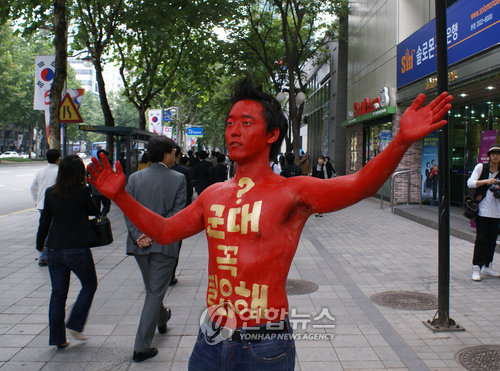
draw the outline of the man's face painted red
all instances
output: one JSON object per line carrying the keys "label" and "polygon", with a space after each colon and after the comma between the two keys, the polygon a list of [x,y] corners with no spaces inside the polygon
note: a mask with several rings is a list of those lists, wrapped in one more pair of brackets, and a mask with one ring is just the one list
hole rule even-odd
{"label": "man's face painted red", "polygon": [[236,103],[232,108],[227,118],[226,123],[225,137],[231,159],[237,161],[245,159],[256,154],[260,154],[265,153],[268,157],[270,146],[278,137],[279,129],[275,127],[272,131],[267,132],[266,122],[263,108],[261,104],[252,100],[243,100]]}

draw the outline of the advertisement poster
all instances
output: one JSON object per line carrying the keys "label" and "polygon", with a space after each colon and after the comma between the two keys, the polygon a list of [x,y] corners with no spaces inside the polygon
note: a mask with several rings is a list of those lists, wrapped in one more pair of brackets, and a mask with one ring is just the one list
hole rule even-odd
{"label": "advertisement poster", "polygon": [[431,202],[436,201],[437,203],[438,189],[438,143],[439,141],[437,132],[433,132],[423,139],[422,156],[422,164],[421,171],[423,183],[422,186],[422,200]]}
{"label": "advertisement poster", "polygon": [[489,161],[489,159],[487,153],[488,149],[494,144],[496,143],[498,132],[497,130],[487,130],[482,132],[481,137],[478,159],[478,163],[484,163]]}

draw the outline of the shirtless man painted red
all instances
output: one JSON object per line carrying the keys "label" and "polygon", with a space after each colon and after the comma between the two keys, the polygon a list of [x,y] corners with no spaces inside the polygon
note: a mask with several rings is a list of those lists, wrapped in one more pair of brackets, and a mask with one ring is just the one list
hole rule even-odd
{"label": "shirtless man painted red", "polygon": [[225,135],[230,157],[237,163],[235,177],[229,181],[215,184],[204,191],[191,205],[169,218],[164,218],[143,207],[125,191],[125,177],[118,161],[116,174],[103,156],[104,167],[93,157],[96,172],[90,165],[89,170],[95,180],[91,180],[101,193],[112,199],[145,235],[136,242],[142,246],[147,246],[150,238],[163,245],[184,239],[205,229],[209,248],[207,301],[208,315],[201,327],[189,364],[191,370],[213,370],[294,369],[295,348],[292,337],[269,336],[252,341],[247,334],[290,334],[291,330],[288,320],[288,303],[285,288],[287,275],[305,223],[310,215],[340,210],[374,194],[393,172],[409,147],[446,123],[442,118],[451,107],[452,96],[443,93],[426,106],[421,107],[426,97],[421,93],[401,117],[399,131],[387,148],[369,162],[357,173],[325,180],[304,176],[285,178],[274,173],[269,166],[269,160],[278,152],[287,127],[287,122],[277,101],[271,96],[254,87],[247,77],[239,85],[233,95],[233,105],[227,117]]}

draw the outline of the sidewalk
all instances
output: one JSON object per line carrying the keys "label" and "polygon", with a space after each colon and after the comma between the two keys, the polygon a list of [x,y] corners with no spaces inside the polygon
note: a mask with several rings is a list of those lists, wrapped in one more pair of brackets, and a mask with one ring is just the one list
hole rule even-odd
{"label": "sidewalk", "polygon": [[[315,317],[325,310],[334,317],[335,328],[296,330],[297,334],[325,333],[335,335],[330,340],[296,340],[297,355],[296,370],[464,370],[455,359],[455,354],[467,347],[485,344],[500,345],[500,279],[485,278],[480,282],[471,281],[472,242],[450,237],[451,251],[450,316],[467,331],[434,333],[421,323],[432,318],[437,310],[400,310],[378,305],[371,299],[372,295],[390,291],[408,291],[437,295],[437,231],[394,214],[387,208],[381,210],[378,202],[365,200],[347,209],[318,218],[311,217],[306,224],[288,279],[311,281],[318,286],[318,290],[309,294],[289,296],[290,308],[300,314]],[[173,309],[167,335],[156,335],[152,345],[159,348],[159,356],[137,365],[131,361],[135,334],[144,298],[142,278],[134,258],[125,256],[126,227],[120,211],[113,204],[111,217],[115,241],[112,245],[93,249],[99,284],[85,331],[91,338],[86,344],[72,341],[70,347],[57,351],[48,346],[47,310],[50,291],[48,270],[37,265],[34,243],[38,219],[38,211],[25,211],[0,218],[0,246],[3,250],[0,260],[0,370],[185,370],[195,339],[204,305],[207,282],[207,247],[205,235],[199,234],[184,241],[178,269],[179,283],[168,290],[164,303]],[[68,302],[71,306],[80,287],[78,280],[73,277]]]}

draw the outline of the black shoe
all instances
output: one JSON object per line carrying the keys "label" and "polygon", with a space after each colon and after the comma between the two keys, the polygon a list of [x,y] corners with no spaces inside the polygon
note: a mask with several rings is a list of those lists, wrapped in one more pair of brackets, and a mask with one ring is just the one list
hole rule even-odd
{"label": "black shoe", "polygon": [[141,362],[154,357],[158,354],[158,352],[157,348],[151,348],[144,352],[138,352],[134,351],[133,356],[133,361],[136,362]]}
{"label": "black shoe", "polygon": [[171,281],[169,285],[170,286],[172,286],[176,284],[177,282],[178,284],[178,279],[174,277]]}
{"label": "black shoe", "polygon": [[42,267],[43,267],[48,265],[46,260],[44,259],[40,259],[38,263],[39,266]]}
{"label": "black shoe", "polygon": [[163,325],[159,325],[158,327],[158,331],[161,335],[162,334],[166,333],[167,329],[167,325],[166,323]]}
{"label": "black shoe", "polygon": [[171,317],[171,309],[169,308],[165,308],[166,312],[166,317],[165,324],[161,325],[158,325],[158,331],[161,335],[162,334],[166,333],[167,329],[167,323]]}

